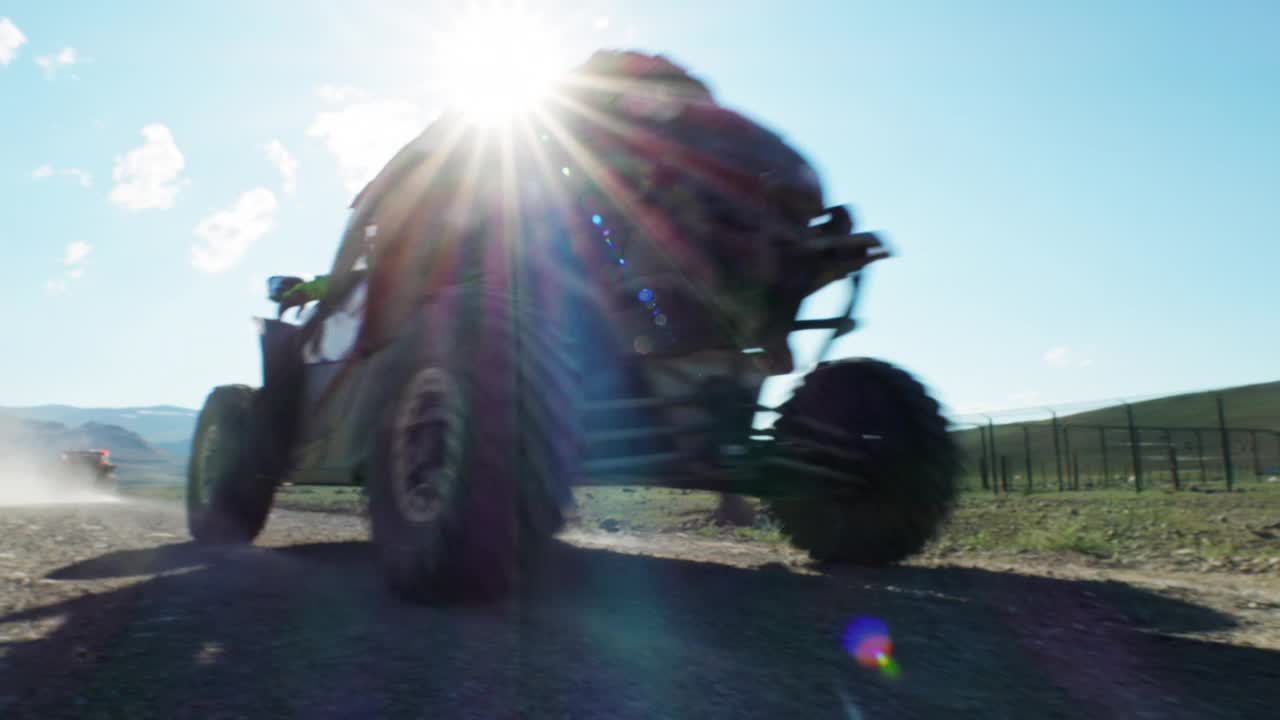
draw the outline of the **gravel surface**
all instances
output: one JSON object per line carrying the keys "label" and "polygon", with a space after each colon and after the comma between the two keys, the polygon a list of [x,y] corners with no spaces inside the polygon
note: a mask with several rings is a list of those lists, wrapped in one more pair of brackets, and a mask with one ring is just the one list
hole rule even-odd
{"label": "gravel surface", "polygon": [[[786,548],[675,535],[647,536],[576,531],[566,533],[531,586],[505,603],[481,607],[429,608],[404,605],[383,589],[361,520],[343,515],[277,511],[254,547],[208,549],[188,545],[181,509],[171,503],[133,501],[114,504],[0,508],[0,718],[712,718],[1273,718],[1280,699],[1280,644],[1275,633],[1279,597],[1265,584],[1198,586],[1192,578],[1107,575],[1104,571],[1062,566],[1034,576],[1027,568],[921,564],[875,571],[812,568]],[[858,615],[880,618],[890,627],[900,674],[894,677],[858,666],[840,647],[843,626]]]}

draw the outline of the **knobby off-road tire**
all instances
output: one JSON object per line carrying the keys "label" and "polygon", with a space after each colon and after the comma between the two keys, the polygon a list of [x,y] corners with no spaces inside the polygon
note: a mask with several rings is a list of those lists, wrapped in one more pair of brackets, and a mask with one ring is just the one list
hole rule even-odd
{"label": "knobby off-road tire", "polygon": [[387,379],[397,384],[376,437],[366,478],[373,538],[389,585],[403,598],[422,603],[486,601],[509,593],[563,523],[563,514],[581,455],[575,368],[565,347],[546,321],[514,309],[510,296],[471,289],[453,289],[434,296],[416,317],[415,339],[404,350],[410,357],[399,377]]}
{"label": "knobby off-road tire", "polygon": [[188,525],[191,536],[198,542],[212,544],[249,543],[260,533],[269,514],[276,488],[276,481],[262,474],[263,465],[260,444],[264,429],[259,426],[256,391],[242,384],[216,387],[208,397],[198,419],[188,470],[186,497]]}
{"label": "knobby off-road tire", "polygon": [[778,498],[767,503],[793,544],[817,560],[872,565],[892,564],[918,552],[934,537],[951,512],[957,497],[958,453],[937,404],[910,374],[883,362],[861,358],[823,363],[810,373],[788,402],[782,406],[775,426],[778,441],[800,448],[831,447],[844,454],[817,461],[826,468],[849,474],[852,489],[813,499]]}

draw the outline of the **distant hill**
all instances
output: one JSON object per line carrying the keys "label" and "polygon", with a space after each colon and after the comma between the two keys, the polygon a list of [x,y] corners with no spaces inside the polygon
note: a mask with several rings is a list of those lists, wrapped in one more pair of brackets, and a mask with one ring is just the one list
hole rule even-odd
{"label": "distant hill", "polygon": [[107,449],[111,454],[111,461],[118,466],[117,472],[123,482],[141,482],[173,480],[181,476],[185,458],[179,458],[151,444],[137,433],[119,426],[96,422],[86,422],[74,427],[51,421],[26,419],[0,413],[0,460],[19,458],[38,463],[46,458],[55,459],[61,451],[71,449]]}
{"label": "distant hill", "polygon": [[[1184,427],[1214,427],[1218,425],[1217,398],[1222,396],[1228,426],[1280,431],[1280,381],[1168,396],[1131,404],[1138,425],[1175,428]],[[1123,404],[1066,416],[1069,422],[1083,424],[1109,424],[1127,421]]]}
{"label": "distant hill", "polygon": [[191,438],[196,432],[196,418],[198,411],[172,405],[154,405],[142,407],[78,407],[70,405],[38,405],[29,407],[0,407],[0,416],[60,424],[70,428],[80,428],[87,424],[122,428],[140,436],[153,451],[160,451],[169,456],[169,461],[179,465],[186,465],[187,457],[191,456]]}
{"label": "distant hill", "polygon": [[121,427],[137,434],[154,444],[169,444],[187,442],[192,437],[198,411],[174,406],[159,406],[108,408],[86,408],[63,405],[43,405],[27,407],[0,407],[0,414],[25,419],[59,423],[73,428],[90,422]]}
{"label": "distant hill", "polygon": [[189,437],[180,441],[166,442],[151,442],[152,445],[168,454],[178,461],[185,463],[190,456],[191,445],[193,438]]}
{"label": "distant hill", "polygon": [[[1233,461],[1238,474],[1252,475],[1257,469],[1269,474],[1280,467],[1280,381],[1160,397],[1130,404],[1144,462],[1151,469],[1167,469],[1169,446],[1172,442],[1185,469],[1199,470],[1204,459],[1210,479],[1221,477],[1222,448],[1217,399],[1222,398]],[[1065,458],[1069,448],[1091,473],[1104,463],[1101,440],[1106,434],[1110,472],[1127,471],[1131,449],[1127,428],[1129,415],[1123,403],[1084,412],[1058,415],[1060,450]],[[1054,443],[1049,419],[993,425],[996,454],[1010,456],[1011,472],[1020,473],[1024,468],[1025,449],[1029,446],[1037,468],[1043,460],[1049,469],[1054,467]],[[971,426],[953,433],[973,464],[982,454],[982,432]],[[1043,479],[1047,470],[1033,470]],[[1256,437],[1258,450],[1253,450]]]}
{"label": "distant hill", "polygon": [[[1173,395],[1135,402],[1130,405],[1136,425],[1146,428],[1216,428],[1219,424],[1217,398],[1222,397],[1227,425],[1232,428],[1245,428],[1280,432],[1280,381]],[[1090,425],[1125,426],[1128,421],[1127,409],[1122,403],[1075,413],[1058,413],[1059,425]],[[1004,424],[996,423],[997,438],[1005,431],[1011,432],[1025,421],[1019,420]],[[1041,419],[1030,421],[1040,424],[1049,422],[1047,410],[1039,414]],[[967,429],[956,432],[963,433],[975,432]]]}

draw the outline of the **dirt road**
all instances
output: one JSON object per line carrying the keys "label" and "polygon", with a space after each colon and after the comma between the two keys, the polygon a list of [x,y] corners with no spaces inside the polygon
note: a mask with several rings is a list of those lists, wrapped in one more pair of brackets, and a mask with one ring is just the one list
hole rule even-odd
{"label": "dirt road", "polygon": [[[213,550],[189,546],[178,506],[138,501],[112,505],[0,508],[0,717],[239,718],[867,718],[1273,718],[1280,700],[1280,649],[1239,645],[1250,636],[1249,618],[1187,599],[1123,583],[1022,575],[973,567],[903,567],[880,571],[816,571],[781,548],[666,536],[650,538],[574,532],[555,548],[534,587],[501,605],[476,608],[427,608],[404,605],[384,591],[359,519],[337,515],[277,511],[257,547]],[[841,630],[858,615],[879,618],[890,627],[900,675],[895,678],[857,665],[841,647]],[[1252,611],[1277,613],[1262,600]]]}

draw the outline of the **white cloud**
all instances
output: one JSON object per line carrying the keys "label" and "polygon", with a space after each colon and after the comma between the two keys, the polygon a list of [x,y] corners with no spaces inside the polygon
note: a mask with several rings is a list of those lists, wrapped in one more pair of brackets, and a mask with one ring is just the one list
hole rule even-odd
{"label": "white cloud", "polygon": [[214,273],[223,271],[234,265],[253,243],[272,228],[277,205],[276,197],[269,189],[256,188],[240,195],[233,204],[206,217],[195,227],[194,234],[202,240],[193,245],[191,259],[193,267],[203,272]]}
{"label": "white cloud", "polygon": [[15,24],[7,17],[0,17],[0,65],[8,65],[16,57],[18,49],[27,42],[27,38]]}
{"label": "white cloud", "polygon": [[1052,347],[1044,353],[1043,360],[1051,366],[1059,368],[1088,367],[1094,363],[1092,357],[1085,353],[1065,346]]}
{"label": "white cloud", "polygon": [[92,177],[89,172],[79,168],[65,168],[57,171],[51,164],[45,164],[35,168],[32,172],[31,177],[36,180],[43,180],[57,174],[75,177],[83,188],[90,188],[92,185]]}
{"label": "white cloud", "polygon": [[172,133],[165,125],[152,123],[142,128],[143,144],[116,158],[113,177],[116,184],[109,196],[112,202],[126,209],[137,210],[154,208],[161,209],[172,207],[179,190],[189,182],[179,177],[186,161],[175,143]]}
{"label": "white cloud", "polygon": [[89,172],[79,168],[66,168],[61,171],[62,174],[71,176],[76,178],[81,186],[86,189],[92,187],[92,177]]}
{"label": "white cloud", "polygon": [[44,69],[46,76],[50,79],[54,79],[60,69],[72,66],[76,64],[79,58],[76,49],[69,47],[65,47],[57,53],[38,57],[34,60],[38,65]]}
{"label": "white cloud", "polygon": [[276,169],[280,173],[284,192],[291,195],[295,192],[298,166],[297,160],[293,157],[279,140],[273,139],[264,146],[267,159]]}
{"label": "white cloud", "polygon": [[82,262],[92,250],[92,246],[86,242],[80,241],[76,241],[67,245],[64,257],[64,264],[69,265],[74,265]]}
{"label": "white cloud", "polygon": [[346,189],[354,194],[360,191],[401,147],[420,133],[424,127],[423,112],[413,103],[397,100],[355,103],[340,110],[322,112],[317,115],[307,130],[308,135],[319,138],[336,161]]}
{"label": "white cloud", "polygon": [[62,294],[67,292],[71,283],[79,280],[84,277],[86,270],[84,261],[92,250],[92,245],[82,241],[75,241],[67,245],[64,252],[63,264],[68,266],[61,278],[54,278],[45,282],[45,291],[50,294]]}
{"label": "white cloud", "polygon": [[356,87],[349,85],[326,84],[318,87],[315,92],[318,97],[328,102],[337,103],[359,100],[367,97],[364,91]]}

